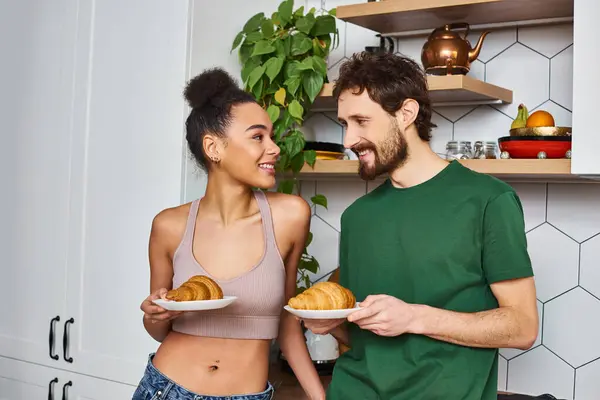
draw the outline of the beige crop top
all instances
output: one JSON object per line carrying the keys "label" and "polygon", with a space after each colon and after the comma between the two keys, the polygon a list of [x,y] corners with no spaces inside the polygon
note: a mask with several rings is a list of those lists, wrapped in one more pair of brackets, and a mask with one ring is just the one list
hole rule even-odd
{"label": "beige crop top", "polygon": [[[221,287],[224,295],[237,296],[237,300],[228,306],[221,309],[192,312],[185,312],[173,321],[172,327],[173,331],[199,336],[247,339],[272,339],[277,337],[280,315],[284,307],[285,279],[286,274],[283,261],[276,244],[270,208],[264,192],[257,189],[254,193],[261,214],[265,248],[262,256],[258,263],[248,271],[237,277],[227,280],[219,280],[212,276],[198,263],[193,254],[192,247],[199,204],[199,200],[192,201],[186,228],[183,238],[174,255],[173,262],[174,275],[173,280],[173,288],[178,287],[193,275],[207,275],[216,281]],[[197,229],[203,229],[199,225]]]}

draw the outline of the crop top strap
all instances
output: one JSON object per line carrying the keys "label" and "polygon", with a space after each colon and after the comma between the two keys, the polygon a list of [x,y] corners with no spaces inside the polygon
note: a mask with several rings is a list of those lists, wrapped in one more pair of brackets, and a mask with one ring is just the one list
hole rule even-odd
{"label": "crop top strap", "polygon": [[191,204],[186,225],[184,236],[182,240],[182,245],[188,246],[192,245],[195,228],[197,215],[198,213],[200,199],[195,199]]}
{"label": "crop top strap", "polygon": [[261,215],[263,223],[263,228],[265,232],[265,236],[267,241],[268,251],[275,250],[277,249],[276,244],[271,210],[268,201],[266,194],[261,190],[255,190],[254,192]]}

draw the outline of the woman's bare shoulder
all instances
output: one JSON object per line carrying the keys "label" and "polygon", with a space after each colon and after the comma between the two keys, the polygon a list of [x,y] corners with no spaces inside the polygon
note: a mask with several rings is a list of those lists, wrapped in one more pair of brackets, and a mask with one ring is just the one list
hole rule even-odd
{"label": "woman's bare shoulder", "polygon": [[280,220],[290,223],[305,224],[310,220],[311,212],[309,204],[300,196],[287,194],[276,192],[266,192],[267,196],[273,215],[274,222],[276,223]]}
{"label": "woman's bare shoulder", "polygon": [[187,221],[191,205],[191,202],[177,206],[164,209],[155,216],[152,222],[152,230],[151,235],[159,242],[170,248],[177,247],[182,238],[185,231]]}

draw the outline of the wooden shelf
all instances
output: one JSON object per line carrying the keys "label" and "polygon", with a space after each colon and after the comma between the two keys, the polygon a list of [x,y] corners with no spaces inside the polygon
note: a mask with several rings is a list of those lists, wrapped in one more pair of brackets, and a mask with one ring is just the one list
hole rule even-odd
{"label": "wooden shelf", "polygon": [[[495,104],[504,103],[512,103],[513,99],[513,91],[463,75],[450,75],[448,76],[427,76],[431,100],[435,107],[454,105]],[[315,101],[311,109],[314,111],[333,110],[338,107],[332,96],[333,84],[325,84],[320,94]]]}
{"label": "wooden shelf", "polygon": [[[535,182],[598,182],[579,177],[571,174],[571,160],[567,159],[511,159],[507,160],[501,159],[486,160],[472,159],[459,161],[465,166],[479,172],[489,174],[508,181]],[[359,179],[358,172],[358,160],[317,160],[313,168],[306,164],[300,173],[300,178],[305,180],[310,179],[338,179],[344,177]]]}
{"label": "wooden shelf", "polygon": [[572,18],[574,11],[573,0],[382,0],[384,1],[368,2],[337,7],[336,12],[339,19],[382,33],[397,33],[436,28],[452,22],[467,22],[471,25],[498,24],[503,23],[515,23],[535,20]]}

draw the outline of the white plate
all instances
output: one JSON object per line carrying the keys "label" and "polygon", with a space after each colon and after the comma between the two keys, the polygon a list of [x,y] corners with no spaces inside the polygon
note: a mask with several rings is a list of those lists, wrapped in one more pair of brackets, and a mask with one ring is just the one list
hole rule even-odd
{"label": "white plate", "polygon": [[356,306],[355,308],[347,309],[325,310],[302,310],[294,309],[287,305],[283,309],[300,318],[307,319],[337,319],[346,318],[350,314],[355,311],[360,310],[360,307]]}
{"label": "white plate", "polygon": [[218,309],[223,308],[229,305],[238,298],[235,296],[223,296],[223,299],[215,300],[186,301],[179,302],[160,299],[153,300],[154,303],[168,310],[175,311],[196,311]]}

